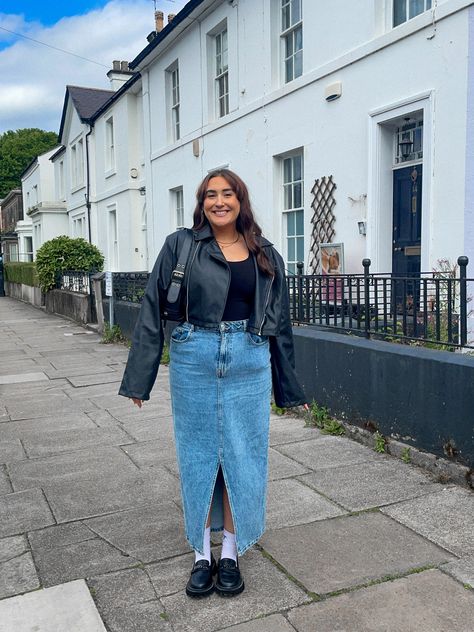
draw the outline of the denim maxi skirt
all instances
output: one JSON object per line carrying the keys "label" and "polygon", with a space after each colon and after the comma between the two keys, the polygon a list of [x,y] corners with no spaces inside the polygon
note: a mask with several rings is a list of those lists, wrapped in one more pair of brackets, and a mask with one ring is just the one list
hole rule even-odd
{"label": "denim maxi skirt", "polygon": [[186,537],[192,547],[202,553],[205,528],[208,514],[211,508],[211,531],[223,530],[222,498],[224,481],[226,486],[233,518],[238,554],[242,554],[259,539],[265,530],[271,378],[269,342],[267,336],[260,336],[246,331],[247,320],[222,322],[212,329],[204,329],[186,322],[179,325],[172,332],[170,344],[170,383],[177,457],[180,475]]}

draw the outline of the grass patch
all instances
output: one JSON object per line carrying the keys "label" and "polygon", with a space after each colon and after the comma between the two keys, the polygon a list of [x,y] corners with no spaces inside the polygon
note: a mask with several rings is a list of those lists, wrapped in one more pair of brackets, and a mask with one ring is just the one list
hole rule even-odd
{"label": "grass patch", "polygon": [[102,334],[101,344],[123,343],[128,342],[126,338],[123,334],[119,325],[110,326],[111,323],[105,322],[103,336]]}
{"label": "grass patch", "polygon": [[315,427],[321,430],[322,433],[331,435],[340,436],[345,434],[345,429],[341,423],[330,416],[327,408],[319,405],[314,399],[310,406],[309,412],[307,413],[305,423],[306,427]]}
{"label": "grass patch", "polygon": [[278,406],[273,402],[271,404],[271,411],[275,414],[280,416],[284,415],[287,411],[287,409],[286,408],[282,408]]}
{"label": "grass patch", "polygon": [[162,354],[160,361],[160,364],[167,365],[169,365],[170,361],[170,356],[169,347],[165,342],[164,344]]}
{"label": "grass patch", "polygon": [[378,453],[385,453],[386,451],[386,440],[384,436],[378,431],[377,430],[374,434],[374,450]]}

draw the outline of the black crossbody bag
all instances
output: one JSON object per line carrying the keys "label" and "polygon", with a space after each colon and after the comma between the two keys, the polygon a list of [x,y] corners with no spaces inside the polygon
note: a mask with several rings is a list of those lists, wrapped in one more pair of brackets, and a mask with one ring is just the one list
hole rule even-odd
{"label": "black crossbody bag", "polygon": [[187,264],[193,241],[193,236],[191,232],[187,232],[175,267],[172,273],[171,280],[167,293],[166,303],[162,310],[162,314],[163,326],[165,330],[165,339],[169,344],[169,336],[173,327],[175,322],[182,322],[186,316],[182,311],[182,307],[181,290]]}

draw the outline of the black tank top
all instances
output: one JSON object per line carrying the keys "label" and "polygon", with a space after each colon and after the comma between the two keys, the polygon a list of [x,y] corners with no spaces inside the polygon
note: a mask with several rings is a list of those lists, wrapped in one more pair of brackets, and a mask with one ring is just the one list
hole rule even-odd
{"label": "black tank top", "polygon": [[248,258],[242,261],[233,262],[227,261],[231,272],[231,277],[227,300],[222,320],[225,321],[231,321],[248,319],[252,313],[256,285],[255,272],[253,257],[249,254]]}

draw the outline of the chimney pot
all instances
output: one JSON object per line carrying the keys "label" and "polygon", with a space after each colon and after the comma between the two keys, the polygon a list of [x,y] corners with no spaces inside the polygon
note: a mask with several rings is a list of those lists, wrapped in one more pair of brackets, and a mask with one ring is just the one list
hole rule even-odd
{"label": "chimney pot", "polygon": [[170,13],[172,14],[168,14],[168,23],[171,23],[174,18],[176,14]]}
{"label": "chimney pot", "polygon": [[164,13],[161,11],[155,11],[155,26],[156,32],[160,33],[163,28]]}
{"label": "chimney pot", "polygon": [[112,69],[115,70],[120,70],[121,68],[121,64],[119,60],[114,60],[112,65]]}
{"label": "chimney pot", "polygon": [[121,71],[129,72],[129,65],[127,61],[121,61]]}

